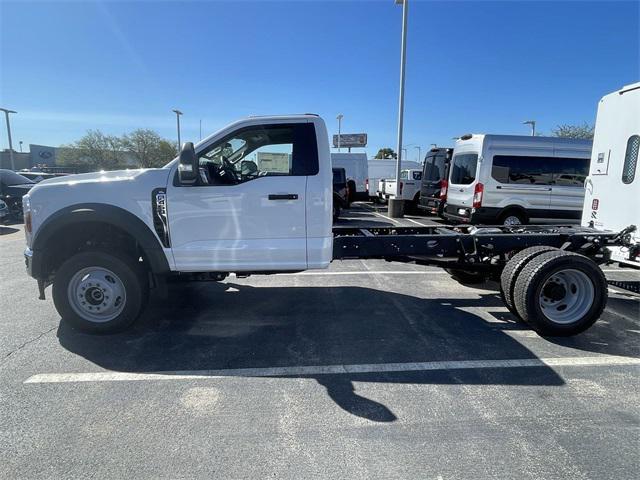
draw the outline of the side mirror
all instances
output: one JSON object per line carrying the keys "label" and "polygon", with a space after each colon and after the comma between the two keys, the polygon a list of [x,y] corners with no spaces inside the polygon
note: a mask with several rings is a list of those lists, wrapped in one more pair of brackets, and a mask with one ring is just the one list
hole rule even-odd
{"label": "side mirror", "polygon": [[199,161],[196,155],[193,142],[185,142],[180,152],[179,158],[178,173],[180,184],[187,185],[192,185],[196,183],[199,175]]}

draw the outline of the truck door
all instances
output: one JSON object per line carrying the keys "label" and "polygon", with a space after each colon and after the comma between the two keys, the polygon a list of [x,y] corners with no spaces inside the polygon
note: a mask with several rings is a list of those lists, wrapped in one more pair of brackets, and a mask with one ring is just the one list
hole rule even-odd
{"label": "truck door", "polygon": [[168,212],[170,240],[176,266],[179,271],[243,271],[294,270],[307,268],[306,216],[305,212],[307,176],[318,173],[318,152],[314,125],[303,120],[298,123],[278,123],[243,126],[197,148],[200,169],[199,182],[192,186],[182,186],[175,179],[168,187]]}

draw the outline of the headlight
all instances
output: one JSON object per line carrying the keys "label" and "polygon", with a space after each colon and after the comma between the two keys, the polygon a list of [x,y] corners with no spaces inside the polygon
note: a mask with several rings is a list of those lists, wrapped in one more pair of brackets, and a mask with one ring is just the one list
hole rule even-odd
{"label": "headlight", "polygon": [[32,226],[31,209],[30,198],[28,194],[22,197],[23,211],[25,230],[25,234],[27,238],[27,242],[29,242],[32,231]]}

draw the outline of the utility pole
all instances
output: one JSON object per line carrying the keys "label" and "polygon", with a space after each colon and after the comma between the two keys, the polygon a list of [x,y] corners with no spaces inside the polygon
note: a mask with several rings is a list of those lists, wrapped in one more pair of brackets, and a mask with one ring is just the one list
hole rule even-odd
{"label": "utility pole", "polygon": [[200,119],[199,122],[199,136],[200,142],[202,139],[202,119]]}
{"label": "utility pole", "polygon": [[178,148],[178,152],[180,152],[181,148],[181,143],[180,122],[180,117],[183,113],[177,109],[173,109],[173,111],[176,115],[177,123],[177,128]]}
{"label": "utility pole", "polygon": [[[397,145],[398,157],[396,163],[396,188],[399,188],[400,171],[401,173],[402,151],[403,125],[404,103],[405,71],[406,59],[406,44],[407,30],[408,8],[408,0],[395,0],[395,4],[402,4],[402,30],[401,51],[400,74],[400,84],[398,112],[398,124]],[[388,215],[392,218],[398,218],[403,216],[403,201],[397,198],[390,198],[388,204]]]}
{"label": "utility pole", "polygon": [[12,141],[10,125],[9,114],[12,113],[18,113],[15,111],[3,108],[0,108],[0,111],[3,111],[5,114],[8,138],[11,169],[15,171],[15,167],[14,154],[12,145]]}
{"label": "utility pole", "polygon": [[413,147],[416,148],[418,151],[418,157],[417,162],[420,163],[421,161],[421,148],[422,147],[418,146]]}
{"label": "utility pole", "polygon": [[523,124],[526,124],[531,125],[531,136],[535,136],[536,121],[534,120],[528,120],[523,122]]}
{"label": "utility pole", "polygon": [[19,141],[19,145],[20,153],[24,152],[23,151],[22,149],[23,141]]}
{"label": "utility pole", "polygon": [[336,117],[338,121],[338,144],[337,148],[339,153],[341,149],[341,121],[343,117],[343,114],[340,114]]}

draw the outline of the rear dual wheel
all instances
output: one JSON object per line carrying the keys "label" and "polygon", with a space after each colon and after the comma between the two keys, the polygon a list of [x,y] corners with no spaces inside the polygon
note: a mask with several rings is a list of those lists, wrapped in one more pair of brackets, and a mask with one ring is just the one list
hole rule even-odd
{"label": "rear dual wheel", "polygon": [[605,308],[607,297],[607,282],[600,268],[590,258],[557,249],[543,250],[550,247],[534,247],[525,250],[513,257],[505,268],[501,282],[502,295],[508,308],[540,334],[552,336],[568,336],[577,334],[587,329],[597,321]]}

